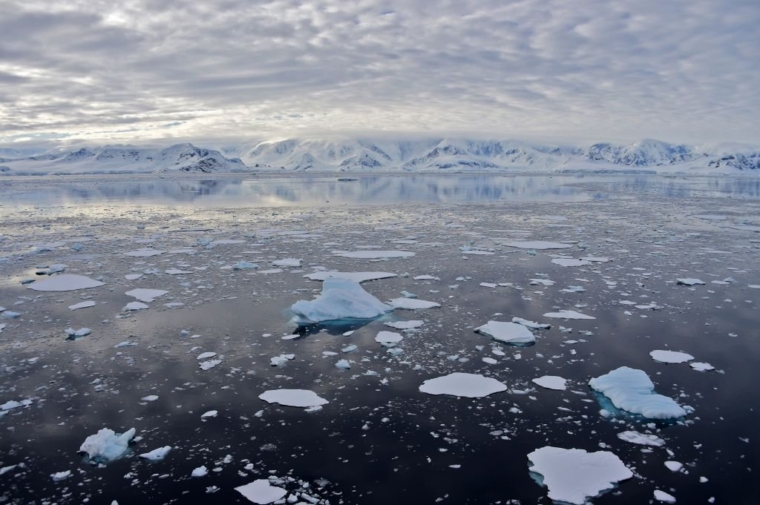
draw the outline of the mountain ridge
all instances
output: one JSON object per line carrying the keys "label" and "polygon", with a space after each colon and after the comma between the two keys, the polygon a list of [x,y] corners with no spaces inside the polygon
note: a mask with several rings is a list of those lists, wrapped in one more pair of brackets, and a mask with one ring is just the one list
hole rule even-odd
{"label": "mountain ridge", "polygon": [[584,171],[634,170],[650,169],[657,172],[736,172],[760,170],[760,148],[735,144],[692,146],[647,139],[629,144],[596,143],[585,146],[549,145],[513,140],[490,140],[444,137],[393,140],[364,137],[334,137],[330,138],[292,138],[235,144],[216,149],[197,146],[191,143],[180,143],[163,147],[145,147],[130,145],[106,145],[98,147],[58,148],[29,156],[8,157],[8,154],[25,154],[23,150],[1,149],[0,173],[7,175],[88,173],[249,172],[254,171],[323,172],[371,172],[396,171],[407,172],[499,170]]}

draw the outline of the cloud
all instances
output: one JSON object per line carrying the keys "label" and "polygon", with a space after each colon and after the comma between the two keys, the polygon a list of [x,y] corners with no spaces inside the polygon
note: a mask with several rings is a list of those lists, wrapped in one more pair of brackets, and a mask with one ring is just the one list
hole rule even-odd
{"label": "cloud", "polygon": [[158,0],[95,1],[7,0],[0,7],[0,84],[0,142],[28,135],[61,135],[93,139],[155,138],[169,135],[189,137],[238,137],[339,131],[478,132],[507,137],[532,136],[595,139],[655,137],[678,141],[755,140],[760,139],[760,13],[756,0],[616,0],[516,0],[367,0],[273,1],[223,0],[199,2]]}

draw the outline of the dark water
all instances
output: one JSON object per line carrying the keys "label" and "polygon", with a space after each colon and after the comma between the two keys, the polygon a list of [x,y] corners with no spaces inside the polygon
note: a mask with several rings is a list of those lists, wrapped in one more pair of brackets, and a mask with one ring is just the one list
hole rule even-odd
{"label": "dark water", "polygon": [[[613,451],[637,476],[592,502],[599,504],[649,504],[656,488],[674,494],[680,503],[758,503],[758,398],[753,389],[760,352],[757,329],[760,283],[758,235],[688,216],[720,212],[736,222],[751,221],[758,207],[745,200],[731,202],[719,195],[662,197],[659,184],[650,189],[609,188],[610,181],[579,181],[585,195],[611,194],[581,202],[506,202],[502,205],[422,205],[397,209],[327,211],[298,208],[286,214],[238,210],[234,222],[225,221],[226,208],[171,214],[122,213],[108,218],[93,204],[94,216],[37,218],[15,213],[1,225],[3,251],[19,251],[22,244],[80,240],[85,249],[73,252],[66,244],[43,253],[15,253],[0,263],[0,305],[23,314],[0,334],[0,402],[33,397],[34,403],[0,418],[0,465],[25,464],[0,477],[0,496],[8,503],[207,503],[246,503],[233,488],[272,474],[308,482],[313,494],[334,504],[441,503],[551,503],[528,472],[527,453],[544,446]],[[398,311],[382,320],[351,326],[357,332],[346,338],[341,327],[313,327],[296,341],[279,338],[294,331],[287,308],[297,300],[310,298],[321,287],[298,271],[266,274],[221,269],[242,259],[270,268],[270,261],[284,257],[304,258],[306,272],[316,265],[348,271],[379,270],[411,275],[369,282],[363,287],[383,301],[407,290],[444,307],[415,313]],[[599,398],[586,386],[589,379],[623,365],[647,371],[660,392],[695,410],[679,422],[651,422],[635,416],[601,417]],[[453,372],[481,373],[504,382],[510,390],[480,400],[426,395],[417,390],[424,380]],[[40,265],[65,262],[69,271],[104,278],[105,286],[84,292],[35,293],[17,283]],[[142,439],[128,456],[98,469],[76,454],[83,440],[105,426],[120,432],[135,426]],[[514,316],[553,324],[531,347],[510,347],[472,332],[490,319],[508,321]],[[552,251],[528,253],[501,245],[504,241],[530,235],[530,239],[579,241],[569,255],[611,256],[612,262],[568,269],[551,263]],[[257,398],[264,390],[281,388],[309,388],[330,401],[319,413],[270,405]],[[373,339],[385,320],[424,319],[425,326],[404,336],[401,356],[393,357]],[[412,259],[371,262],[332,256],[333,249],[353,250],[366,245],[417,252]],[[648,356],[655,348],[685,351],[718,370],[700,374],[686,364],[660,365]],[[131,298],[123,294],[134,286],[170,290],[144,311],[127,315],[120,311]],[[617,433],[630,429],[657,434],[668,443],[649,452],[616,438]],[[122,252],[148,246],[163,250],[190,246],[196,253],[129,259]],[[534,387],[531,378],[555,374],[571,380],[565,392]],[[570,308],[597,317],[590,321],[550,320],[543,313]],[[201,372],[195,356],[207,350],[223,356],[222,365]],[[163,462],[148,463],[135,455],[166,445],[175,447]],[[246,244],[201,248],[197,237],[245,239]],[[93,335],[67,343],[63,328],[92,327]],[[70,312],[67,308],[85,295],[99,302],[96,307]],[[691,288],[675,285],[675,277],[699,277],[708,284]],[[459,246],[490,248],[494,255],[462,256]],[[292,352],[297,357],[282,367],[270,367],[270,357]],[[659,310],[642,310],[618,304],[619,300],[658,304]],[[542,273],[557,283],[547,288],[528,284]],[[687,473],[672,473],[663,465],[668,459],[683,463]],[[64,482],[52,482],[50,474],[67,470],[75,474]],[[208,477],[190,478],[190,472],[203,464],[210,470]],[[351,370],[338,370],[333,364],[344,357],[353,361]],[[136,281],[124,280],[125,273],[155,271]],[[176,277],[162,272],[176,266],[193,272]],[[484,288],[479,282],[512,283],[517,287]],[[563,293],[563,287],[583,285],[585,293]],[[413,281],[420,274],[438,275],[439,281]],[[213,230],[189,234],[171,232],[186,228]],[[217,417],[202,422],[200,415],[218,409]],[[136,347],[113,348],[124,340],[137,341]],[[348,343],[359,346],[352,354],[340,353]],[[185,305],[174,310],[162,305],[173,300]],[[148,394],[160,395],[156,402],[140,402]],[[496,366],[482,362],[485,355],[499,360]],[[491,353],[492,347],[507,353],[503,358]],[[732,277],[728,286],[710,283]]]}

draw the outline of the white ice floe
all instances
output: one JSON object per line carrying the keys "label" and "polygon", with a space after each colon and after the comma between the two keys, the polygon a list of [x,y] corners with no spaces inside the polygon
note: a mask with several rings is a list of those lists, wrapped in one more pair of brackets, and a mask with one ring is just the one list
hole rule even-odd
{"label": "white ice floe", "polygon": [[65,333],[67,334],[67,340],[75,340],[91,334],[92,330],[89,328],[84,327],[76,330],[72,328],[65,329]]}
{"label": "white ice floe", "polygon": [[511,241],[504,244],[505,245],[516,248],[525,249],[546,250],[551,249],[562,249],[574,247],[572,245],[546,241]]}
{"label": "white ice floe", "polygon": [[366,281],[383,279],[397,277],[397,274],[385,272],[350,272],[328,271],[321,271],[305,275],[306,278],[317,281],[323,281],[329,278],[333,278],[349,280],[354,282],[361,283]]}
{"label": "white ice floe", "polygon": [[561,377],[555,376],[542,376],[544,377],[536,378],[532,379],[532,382],[544,388],[563,391],[566,390],[566,384],[567,380]]}
{"label": "white ice floe", "polygon": [[122,310],[125,312],[130,312],[148,309],[150,307],[146,304],[141,302],[134,301],[136,302],[128,302]]}
{"label": "white ice floe", "polygon": [[55,292],[72,291],[97,287],[105,284],[85,276],[73,274],[61,274],[38,281],[36,281],[28,285],[29,288],[36,291],[49,292]]}
{"label": "white ice floe", "polygon": [[104,428],[97,432],[97,434],[88,436],[80,447],[79,452],[87,454],[91,461],[101,463],[106,463],[119,458],[128,450],[129,443],[134,437],[136,430],[133,428],[121,434],[117,434],[112,429]]}
{"label": "white ice floe", "polygon": [[694,363],[690,363],[690,367],[695,370],[698,371],[702,372],[715,370],[715,367],[708,363],[704,362],[692,362]]}
{"label": "white ice floe", "polygon": [[84,301],[68,306],[69,310],[73,311],[86,308],[92,307],[96,305],[96,301]]}
{"label": "white ice floe", "polygon": [[203,361],[199,363],[199,368],[200,366],[201,370],[206,371],[213,368],[222,363],[222,359],[210,359],[212,360]]}
{"label": "white ice floe", "polygon": [[345,359],[342,359],[335,363],[335,367],[342,370],[347,370],[351,369],[351,365],[349,361]]}
{"label": "white ice floe", "polygon": [[297,268],[301,266],[302,260],[295,258],[283,258],[285,259],[277,260],[273,261],[272,264],[279,267],[292,267]]}
{"label": "white ice floe", "polygon": [[5,323],[0,323],[0,333],[4,332],[3,331],[7,326],[7,324]]}
{"label": "white ice floe", "polygon": [[333,251],[333,254],[347,258],[364,259],[380,259],[403,258],[407,258],[415,256],[414,252],[395,250],[359,250],[357,251]]}
{"label": "white ice floe", "polygon": [[489,321],[485,324],[475,329],[476,332],[489,336],[496,340],[510,344],[530,344],[536,341],[535,337],[527,327],[520,324],[509,322]]}
{"label": "white ice floe", "polygon": [[667,503],[676,503],[676,498],[673,496],[663,491],[659,490],[654,490],[654,497],[657,501]]}
{"label": "white ice floe", "polygon": [[654,393],[654,385],[648,376],[644,371],[625,367],[620,367],[604,375],[591,379],[588,384],[595,390],[603,394],[611,400],[614,406],[619,409],[653,419],[666,419],[682,417],[686,415],[686,411],[671,398]]}
{"label": "white ice floe", "polygon": [[588,498],[595,497],[607,490],[614,488],[616,483],[631,478],[633,474],[616,455],[608,451],[589,452],[579,449],[567,449],[547,446],[528,453],[528,458],[531,464],[530,471],[541,475],[543,485],[549,489],[548,497],[554,501],[579,505],[585,504]]}
{"label": "white ice floe", "polygon": [[52,480],[57,482],[65,480],[72,476],[72,474],[70,470],[65,470],[67,471],[57,472],[51,475]]}
{"label": "white ice floe", "polygon": [[269,390],[259,395],[259,398],[269,403],[274,403],[286,406],[306,408],[320,406],[327,404],[328,400],[321,398],[314,392],[310,390],[296,389],[278,389],[276,390]]}
{"label": "white ice floe", "polygon": [[136,280],[142,277],[143,277],[144,274],[129,274],[125,275],[125,277],[126,280]]}
{"label": "white ice floe", "polygon": [[323,282],[322,292],[314,301],[299,301],[291,306],[291,310],[296,314],[298,323],[314,323],[346,319],[372,319],[392,311],[393,307],[383,303],[367,292],[356,282],[350,280],[337,278],[328,278]]}
{"label": "white ice floe", "polygon": [[438,281],[441,278],[430,275],[425,274],[427,275],[420,275],[413,277],[413,280],[419,281],[424,280]]}
{"label": "white ice floe", "polygon": [[667,461],[663,464],[671,471],[674,472],[678,472],[683,468],[683,464],[679,462],[675,461]]}
{"label": "white ice floe", "polygon": [[659,363],[676,364],[684,363],[694,359],[694,357],[686,353],[666,350],[655,350],[650,352],[650,355],[654,361],[661,362]]}
{"label": "white ice floe", "polygon": [[507,389],[506,385],[495,379],[476,374],[462,373],[457,372],[448,375],[426,380],[419,388],[421,392],[433,395],[448,395],[460,397],[475,398],[485,397],[491,394],[504,391]]}
{"label": "white ice floe", "polygon": [[244,261],[239,261],[239,262],[233,265],[232,264],[232,269],[236,271],[247,270],[254,270],[259,268],[259,265],[255,263]]}
{"label": "white ice floe", "polygon": [[606,257],[585,256],[580,259],[587,261],[595,263],[606,263],[612,261],[610,257]]}
{"label": "white ice floe", "polygon": [[657,447],[661,447],[665,445],[665,441],[663,439],[651,434],[645,434],[635,431],[625,431],[617,434],[618,438],[624,441],[635,444],[640,445]]}
{"label": "white ice floe", "polygon": [[424,325],[424,321],[418,320],[410,320],[408,321],[398,321],[386,322],[383,324],[394,329],[403,330],[408,330],[415,329]]}
{"label": "white ice floe", "polygon": [[165,273],[169,275],[181,275],[193,273],[191,271],[172,268],[173,269],[169,269],[165,270]]}
{"label": "white ice floe", "polygon": [[143,398],[142,396],[141,401],[147,402],[151,402],[155,401],[159,399],[159,396],[157,395],[149,395],[144,397]]}
{"label": "white ice floe", "polygon": [[543,317],[565,319],[590,320],[596,319],[595,317],[586,315],[572,310],[563,310],[556,312],[551,312],[543,314]]}
{"label": "white ice floe", "polygon": [[145,453],[139,455],[140,458],[146,459],[152,461],[158,461],[163,460],[170,451],[171,451],[172,447],[170,446],[165,446],[153,450],[149,452]]}
{"label": "white ice floe", "polygon": [[5,404],[0,404],[0,412],[4,412],[20,407],[24,406],[24,407],[28,406],[32,404],[32,400],[27,399],[20,401],[10,400],[4,403]]}
{"label": "white ice floe", "polygon": [[213,418],[217,417],[218,413],[218,411],[216,410],[210,410],[212,411],[208,411],[201,415],[201,419],[206,419]]}
{"label": "white ice floe", "polygon": [[532,329],[550,329],[551,325],[549,324],[539,323],[518,317],[513,317],[512,322],[526,327]]}
{"label": "white ice floe", "polygon": [[151,257],[159,255],[164,254],[165,251],[158,250],[150,248],[143,248],[138,250],[130,251],[123,254],[131,257]]}
{"label": "white ice floe", "polygon": [[387,331],[380,331],[375,338],[375,341],[385,346],[390,346],[395,345],[403,340],[403,336],[399,333]]}
{"label": "white ice floe", "polygon": [[286,490],[278,487],[272,486],[268,480],[264,479],[258,479],[248,484],[234,488],[247,499],[255,504],[266,505],[280,500],[288,494]]}
{"label": "white ice floe", "polygon": [[204,477],[208,474],[208,470],[205,466],[201,466],[196,468],[191,472],[191,477]]}
{"label": "white ice floe", "polygon": [[552,263],[565,267],[571,267],[591,265],[591,262],[586,260],[581,259],[569,258],[556,258],[551,260]]}
{"label": "white ice floe", "polygon": [[392,299],[389,303],[393,309],[408,310],[421,310],[442,307],[439,303],[412,298],[406,298],[405,297]]}
{"label": "white ice floe", "polygon": [[137,299],[142,302],[149,303],[162,296],[168,293],[168,291],[154,289],[138,288],[129,291],[125,293],[126,295]]}
{"label": "white ice floe", "polygon": [[680,285],[690,286],[701,285],[705,285],[705,282],[699,279],[693,278],[678,278],[677,280],[677,284]]}
{"label": "white ice floe", "polygon": [[293,360],[296,356],[293,354],[282,354],[272,358],[271,357],[270,362],[272,366],[280,366],[284,365],[288,361]]}

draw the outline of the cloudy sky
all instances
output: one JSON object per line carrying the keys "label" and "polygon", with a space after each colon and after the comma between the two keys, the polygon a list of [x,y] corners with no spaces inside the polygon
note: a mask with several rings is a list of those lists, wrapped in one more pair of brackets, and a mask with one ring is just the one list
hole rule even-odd
{"label": "cloudy sky", "polygon": [[558,140],[634,140],[647,137],[673,141],[760,141],[760,0],[205,0],[201,1],[157,0],[1,0],[0,5],[0,143],[50,139],[99,141],[177,138],[252,138],[358,132],[455,133]]}

